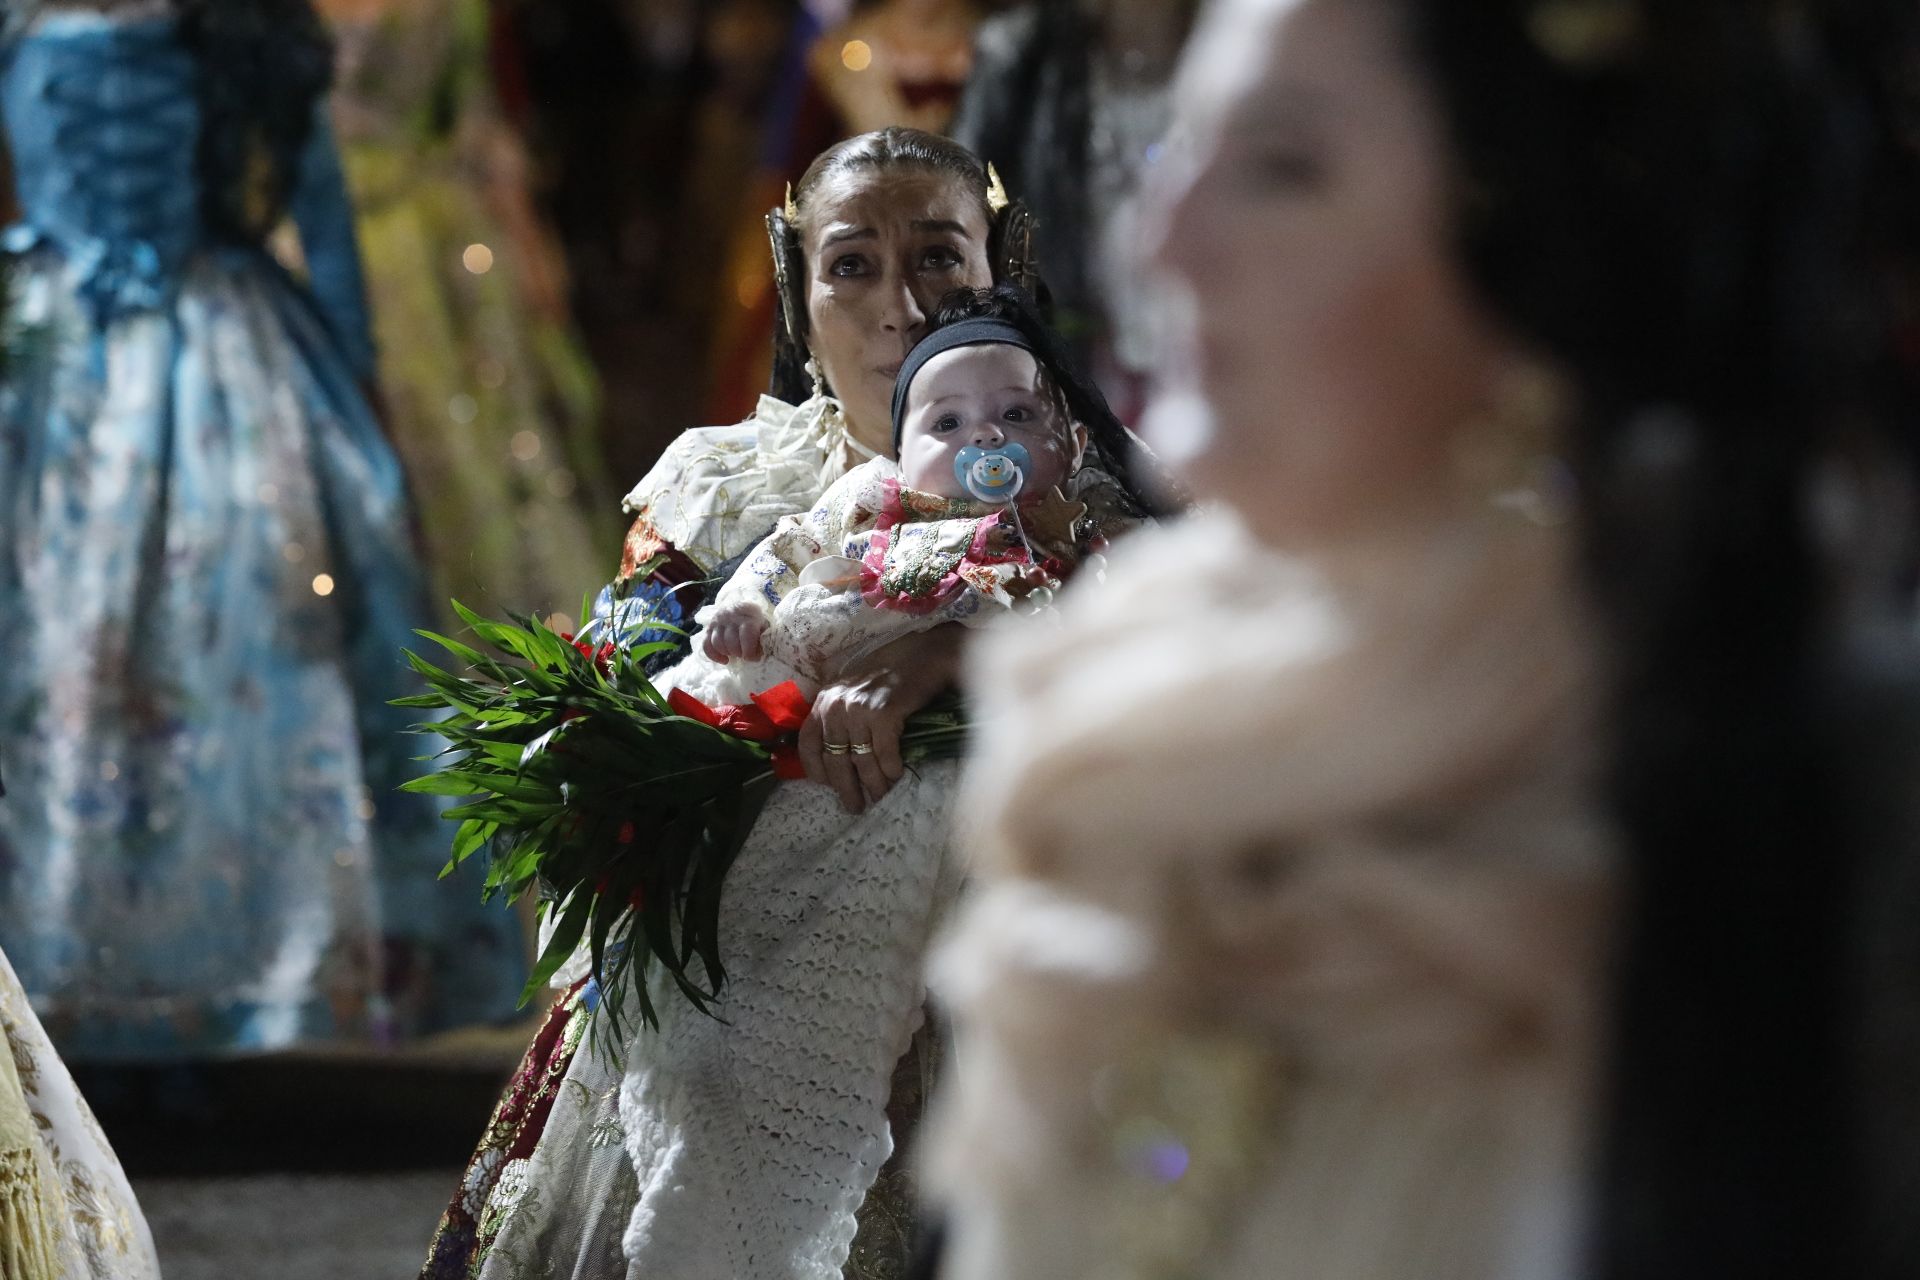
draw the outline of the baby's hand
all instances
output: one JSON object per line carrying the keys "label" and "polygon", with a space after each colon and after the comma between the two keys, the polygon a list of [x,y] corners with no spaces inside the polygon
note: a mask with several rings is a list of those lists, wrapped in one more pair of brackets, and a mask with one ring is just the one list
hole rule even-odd
{"label": "baby's hand", "polygon": [[765,611],[755,603],[747,602],[727,606],[716,611],[710,618],[703,632],[703,649],[708,658],[717,662],[724,662],[737,658],[758,662],[763,656],[762,638],[770,623]]}

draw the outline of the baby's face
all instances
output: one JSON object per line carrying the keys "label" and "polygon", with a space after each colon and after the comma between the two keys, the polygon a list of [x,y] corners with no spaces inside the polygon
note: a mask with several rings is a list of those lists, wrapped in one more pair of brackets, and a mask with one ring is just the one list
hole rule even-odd
{"label": "baby's face", "polygon": [[1064,420],[1032,354],[1002,343],[957,348],[934,357],[922,369],[912,384],[904,420],[899,460],[908,487],[961,500],[970,496],[955,469],[961,451],[974,446],[991,452],[1013,443],[1024,447],[1031,464],[1024,469],[1023,496],[1038,497],[1063,484],[1077,464],[1084,445],[1084,430]]}

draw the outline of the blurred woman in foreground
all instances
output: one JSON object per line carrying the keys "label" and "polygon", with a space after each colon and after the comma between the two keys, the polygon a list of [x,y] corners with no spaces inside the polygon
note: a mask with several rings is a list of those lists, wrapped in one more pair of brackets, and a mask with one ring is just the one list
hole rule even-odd
{"label": "blurred woman in foreground", "polygon": [[1113,589],[1070,600],[1064,630],[987,654],[996,694],[972,780],[984,888],[946,954],[940,980],[959,1017],[960,1064],[935,1165],[951,1212],[950,1276],[1496,1277],[1851,1274],[1895,1258],[1899,1162],[1913,1163],[1912,1116],[1897,1086],[1915,1038],[1898,1023],[1861,1034],[1907,944],[1877,945],[1866,903],[1897,902],[1908,826],[1889,746],[1912,739],[1911,695],[1891,682],[1869,703],[1860,643],[1897,615],[1907,437],[1920,406],[1912,344],[1918,245],[1911,7],[1418,0],[1224,0],[1195,41],[1178,99],[1190,149],[1163,185],[1158,262],[1199,300],[1184,394],[1162,406],[1156,444],[1235,514],[1197,521],[1116,556]]}

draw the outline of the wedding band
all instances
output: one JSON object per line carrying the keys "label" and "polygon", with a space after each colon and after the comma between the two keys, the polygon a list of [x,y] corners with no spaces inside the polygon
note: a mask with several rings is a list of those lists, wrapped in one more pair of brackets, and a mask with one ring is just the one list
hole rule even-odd
{"label": "wedding band", "polygon": [[855,749],[844,743],[824,743],[824,749],[827,754],[838,756],[843,756]]}
{"label": "wedding band", "polygon": [[850,749],[852,753],[857,756],[869,756],[875,753],[875,749],[872,744],[868,743],[852,744]]}

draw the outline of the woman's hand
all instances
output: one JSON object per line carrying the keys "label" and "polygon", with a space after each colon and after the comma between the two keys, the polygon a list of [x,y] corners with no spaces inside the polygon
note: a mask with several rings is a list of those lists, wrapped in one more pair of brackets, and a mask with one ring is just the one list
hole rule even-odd
{"label": "woman's hand", "polygon": [[957,624],[947,624],[930,631],[904,637],[847,666],[835,682],[822,690],[800,735],[799,748],[808,778],[834,788],[848,812],[859,813],[885,796],[906,772],[899,743],[907,719],[932,701],[956,679],[965,630]]}
{"label": "woman's hand", "polygon": [[727,606],[715,612],[703,629],[702,639],[705,655],[714,662],[725,662],[737,658],[756,662],[763,657],[763,637],[770,624],[766,612],[756,604],[744,603]]}

